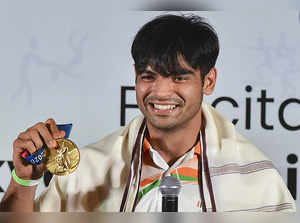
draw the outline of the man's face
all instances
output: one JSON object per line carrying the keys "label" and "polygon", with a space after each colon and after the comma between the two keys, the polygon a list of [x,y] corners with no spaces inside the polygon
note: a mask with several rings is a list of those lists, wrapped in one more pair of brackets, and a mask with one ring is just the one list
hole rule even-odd
{"label": "man's face", "polygon": [[199,116],[201,116],[201,106],[203,95],[202,83],[200,70],[195,70],[186,64],[183,68],[187,71],[182,74],[172,75],[165,77],[155,71],[149,66],[146,69],[143,73],[137,75],[136,80],[136,95],[138,106],[146,118],[147,124],[157,129],[164,130],[170,130],[184,127],[196,120],[199,120]]}

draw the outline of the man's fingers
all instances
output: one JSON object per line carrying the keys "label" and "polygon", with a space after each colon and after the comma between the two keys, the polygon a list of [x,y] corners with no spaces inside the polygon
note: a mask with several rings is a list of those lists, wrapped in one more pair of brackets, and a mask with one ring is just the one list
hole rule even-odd
{"label": "man's fingers", "polygon": [[38,150],[43,147],[44,143],[48,148],[57,148],[57,143],[54,139],[64,137],[65,133],[59,130],[56,125],[55,121],[53,119],[49,119],[46,123],[41,122],[29,128],[25,131],[19,134],[18,138],[14,141],[13,146],[13,162],[16,169],[18,175],[25,179],[38,179],[45,170],[44,164],[36,166],[30,165],[31,164],[21,157],[21,155],[26,149],[30,154],[34,154]]}
{"label": "man's fingers", "polygon": [[62,130],[61,131],[60,130],[61,138],[65,137],[66,133],[66,132]]}
{"label": "man's fingers", "polygon": [[30,134],[30,136],[32,140],[36,147],[36,148],[40,149],[43,145],[43,142],[38,131],[36,129],[32,129],[29,134]]}
{"label": "man's fingers", "polygon": [[44,143],[50,148],[55,148],[57,147],[57,143],[54,139],[62,138],[65,136],[65,132],[61,131],[57,128],[56,123],[53,119],[48,119],[45,123],[41,122],[38,123],[32,127],[26,130],[26,131],[19,134],[18,139],[25,140],[23,141],[29,140],[33,142],[35,147],[39,150],[44,144]]}
{"label": "man's fingers", "polygon": [[26,130],[25,132],[21,132],[18,136],[19,139],[26,140],[30,139],[30,134],[28,134],[30,130],[31,129]]}
{"label": "man's fingers", "polygon": [[37,150],[37,149],[34,144],[31,140],[27,140],[23,142],[23,146],[24,144],[23,148],[25,148],[32,154],[36,152]]}
{"label": "man's fingers", "polygon": [[54,138],[46,126],[46,124],[41,122],[37,124],[33,127],[33,128],[37,130],[38,132],[42,137],[47,146],[47,147],[51,148],[55,148],[57,146],[57,142],[54,139]]}
{"label": "man's fingers", "polygon": [[64,137],[65,134],[64,131],[60,131],[57,126],[55,121],[53,121],[55,120],[51,118],[47,120],[46,123],[49,128],[51,132],[53,137],[56,139]]}
{"label": "man's fingers", "polygon": [[31,140],[24,140],[19,138],[14,141],[14,148],[18,154],[22,153],[25,150],[27,150],[32,154],[37,151],[37,149],[34,144]]}
{"label": "man's fingers", "polygon": [[25,140],[32,140],[34,144],[37,149],[41,148],[44,144],[44,143],[38,130],[38,129],[32,127],[32,128],[27,129],[26,131],[19,134],[18,139]]}

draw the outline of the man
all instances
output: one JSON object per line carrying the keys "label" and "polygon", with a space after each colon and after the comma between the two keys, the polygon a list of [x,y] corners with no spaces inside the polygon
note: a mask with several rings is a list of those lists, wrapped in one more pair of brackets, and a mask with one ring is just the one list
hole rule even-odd
{"label": "man", "polygon": [[258,149],[237,133],[232,124],[226,120],[211,107],[202,103],[203,94],[208,95],[212,93],[216,84],[217,72],[215,65],[219,51],[218,38],[213,28],[200,17],[192,15],[188,16],[166,15],[156,18],[143,26],[136,35],[132,47],[132,55],[135,62],[136,86],[136,96],[138,105],[144,116],[131,121],[128,126],[81,150],[81,161],[77,170],[69,176],[54,177],[49,188],[34,202],[36,186],[25,186],[17,183],[17,178],[33,180],[40,178],[45,170],[44,164],[35,167],[25,162],[19,155],[26,149],[32,154],[42,147],[44,141],[50,149],[56,149],[58,139],[66,134],[58,129],[54,120],[50,119],[43,123],[39,123],[21,133],[14,143],[14,155],[15,175],[2,202],[2,210],[37,211],[161,211],[161,198],[158,187],[162,177],[171,175],[181,180],[182,187],[179,197],[178,211],[295,211],[295,204],[283,181],[271,162]]}

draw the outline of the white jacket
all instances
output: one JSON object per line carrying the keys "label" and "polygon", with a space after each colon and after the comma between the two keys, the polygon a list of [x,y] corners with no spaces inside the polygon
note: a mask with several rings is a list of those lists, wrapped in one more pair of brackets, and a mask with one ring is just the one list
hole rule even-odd
{"label": "white jacket", "polygon": [[[270,160],[252,144],[238,133],[232,123],[226,120],[209,105],[203,104],[202,108],[206,121],[206,131],[207,153],[211,180],[213,188],[217,211],[296,211],[295,203],[282,179]],[[78,169],[69,176],[54,176],[49,186],[35,202],[35,211],[106,211],[119,212],[121,202],[129,171],[132,150],[143,118],[140,116],[130,122],[128,126],[81,150],[81,159]],[[138,186],[138,182],[135,178],[129,192],[126,211],[131,211]],[[204,176],[203,174],[204,197],[209,198]],[[210,202],[206,202],[210,211]]]}

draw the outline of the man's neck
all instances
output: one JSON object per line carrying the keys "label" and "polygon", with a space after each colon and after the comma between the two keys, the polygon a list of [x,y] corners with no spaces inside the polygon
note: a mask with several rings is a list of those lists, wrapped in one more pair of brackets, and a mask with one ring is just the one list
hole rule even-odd
{"label": "man's neck", "polygon": [[199,132],[202,126],[202,119],[200,114],[196,119],[191,120],[186,126],[177,128],[173,130],[167,131],[155,128],[148,123],[147,126],[149,133],[150,142],[152,147],[159,152],[163,159],[167,162],[169,166],[173,164],[177,159],[183,155],[193,147],[197,142]]}

